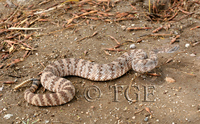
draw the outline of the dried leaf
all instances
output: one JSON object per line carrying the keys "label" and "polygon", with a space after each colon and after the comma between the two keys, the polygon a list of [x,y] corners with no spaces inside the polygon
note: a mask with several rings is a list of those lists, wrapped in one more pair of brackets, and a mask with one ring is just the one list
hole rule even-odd
{"label": "dried leaf", "polygon": [[19,59],[16,59],[12,61],[12,62],[7,64],[7,67],[12,66],[19,62],[23,61],[23,58]]}
{"label": "dried leaf", "polygon": [[23,46],[21,46],[21,50],[22,49],[29,51],[32,50],[30,48],[26,48]]}
{"label": "dried leaf", "polygon": [[156,76],[162,76],[160,74],[154,73],[147,73],[147,75]]}
{"label": "dried leaf", "polygon": [[9,49],[9,53],[11,53],[14,49],[14,45],[12,45]]}
{"label": "dried leaf", "polygon": [[108,51],[104,50],[105,54],[110,55],[111,55]]}
{"label": "dried leaf", "polygon": [[125,12],[123,13],[118,13],[116,16],[116,18],[119,18],[127,16],[129,13]]}
{"label": "dried leaf", "polygon": [[9,55],[10,54],[4,54],[6,55],[2,55],[1,59],[5,59],[3,60],[8,59]]}
{"label": "dried leaf", "polygon": [[8,84],[12,84],[17,82],[11,81],[0,81],[0,83]]}
{"label": "dried leaf", "polygon": [[48,19],[38,19],[38,21],[42,22],[46,22],[50,20]]}
{"label": "dried leaf", "polygon": [[114,36],[109,35],[110,38],[114,40],[115,40],[115,42],[119,45],[121,44],[113,37]]}
{"label": "dried leaf", "polygon": [[99,31],[95,31],[92,35],[91,37],[95,36],[98,32]]}
{"label": "dried leaf", "polygon": [[145,110],[151,115],[153,114],[151,113],[149,108],[147,107],[145,107]]}
{"label": "dried leaf", "polygon": [[8,40],[4,40],[4,42],[8,43],[11,47],[12,44],[18,44],[16,42]]}
{"label": "dried leaf", "polygon": [[72,18],[68,20],[67,23],[68,24],[70,24],[73,20],[75,18]]}
{"label": "dried leaf", "polygon": [[170,63],[173,59],[174,58],[170,58],[164,63]]}
{"label": "dried leaf", "polygon": [[28,55],[29,51],[25,51],[25,55],[24,53],[23,57],[24,58]]}

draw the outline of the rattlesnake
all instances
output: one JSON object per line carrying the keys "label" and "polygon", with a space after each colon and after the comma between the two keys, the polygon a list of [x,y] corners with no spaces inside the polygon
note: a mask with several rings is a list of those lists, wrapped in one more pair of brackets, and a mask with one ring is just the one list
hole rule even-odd
{"label": "rattlesnake", "polygon": [[72,75],[78,76],[94,81],[103,81],[112,80],[117,78],[123,75],[132,68],[136,72],[142,73],[150,71],[156,67],[158,63],[157,58],[157,53],[171,53],[178,50],[179,46],[177,45],[172,45],[165,47],[155,48],[149,52],[149,58],[147,55],[142,49],[136,49],[126,52],[114,61],[107,64],[100,64],[82,59],[68,58],[59,60],[47,66],[44,70],[41,76],[41,83],[44,88],[56,93],[38,94],[34,94],[38,87],[39,81],[34,81],[31,87],[25,91],[24,97],[27,102],[33,105],[38,106],[52,106],[61,105],[66,103],[72,100],[75,95],[75,89],[70,81],[61,77]]}

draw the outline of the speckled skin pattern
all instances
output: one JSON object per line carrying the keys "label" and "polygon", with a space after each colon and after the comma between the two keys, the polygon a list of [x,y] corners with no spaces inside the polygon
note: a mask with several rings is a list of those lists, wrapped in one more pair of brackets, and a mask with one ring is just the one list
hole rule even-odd
{"label": "speckled skin pattern", "polygon": [[36,106],[55,106],[64,104],[72,100],[75,95],[75,89],[70,81],[61,77],[72,75],[77,76],[88,79],[94,81],[103,81],[112,80],[117,78],[123,75],[132,68],[135,72],[144,73],[150,71],[156,67],[158,63],[157,56],[158,53],[170,53],[174,52],[178,50],[179,46],[175,45],[171,45],[166,47],[155,48],[149,52],[149,58],[147,55],[142,49],[136,49],[126,52],[119,57],[115,61],[105,64],[100,64],[82,59],[69,58],[56,61],[45,68],[41,76],[41,83],[44,88],[50,91],[55,92],[53,93],[41,94],[37,94],[33,93],[38,89],[39,80],[32,84],[32,86],[25,91],[24,99],[29,103]]}

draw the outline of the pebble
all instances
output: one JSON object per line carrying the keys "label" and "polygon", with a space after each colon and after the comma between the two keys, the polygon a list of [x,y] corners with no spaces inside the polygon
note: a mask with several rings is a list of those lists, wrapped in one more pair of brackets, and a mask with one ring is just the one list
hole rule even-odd
{"label": "pebble", "polygon": [[169,83],[174,83],[176,81],[174,79],[170,77],[166,77],[165,80]]}
{"label": "pebble", "polygon": [[7,109],[5,108],[3,108],[3,111],[7,111]]}
{"label": "pebble", "polygon": [[4,86],[0,87],[0,91],[2,91],[4,87],[2,87]]}
{"label": "pebble", "polygon": [[193,53],[189,55],[192,57],[197,56]]}
{"label": "pebble", "polygon": [[145,117],[144,121],[147,122],[148,121],[148,117]]}
{"label": "pebble", "polygon": [[131,44],[130,47],[131,49],[135,49],[136,47],[136,45],[135,44]]}
{"label": "pebble", "polygon": [[8,119],[14,115],[12,114],[7,114],[2,118]]}
{"label": "pebble", "polygon": [[177,36],[179,34],[178,31],[174,31],[174,32]]}
{"label": "pebble", "polygon": [[168,90],[166,90],[165,89],[164,94],[168,93]]}
{"label": "pebble", "polygon": [[135,26],[135,24],[131,24],[131,26]]}
{"label": "pebble", "polygon": [[46,124],[50,122],[49,120],[45,120],[44,123]]}
{"label": "pebble", "polygon": [[186,46],[185,47],[187,48],[191,45],[188,43],[184,45]]}
{"label": "pebble", "polygon": [[15,82],[19,81],[18,80],[17,77],[14,81]]}
{"label": "pebble", "polygon": [[126,30],[126,26],[122,26],[120,27],[124,30]]}

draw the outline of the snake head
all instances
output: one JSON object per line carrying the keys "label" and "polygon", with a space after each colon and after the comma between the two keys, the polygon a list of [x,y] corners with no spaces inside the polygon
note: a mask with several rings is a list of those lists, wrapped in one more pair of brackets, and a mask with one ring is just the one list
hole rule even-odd
{"label": "snake head", "polygon": [[142,60],[133,60],[132,63],[132,69],[137,72],[139,73],[143,73],[148,72],[152,70],[157,66],[158,62],[157,60],[153,59],[144,59]]}

